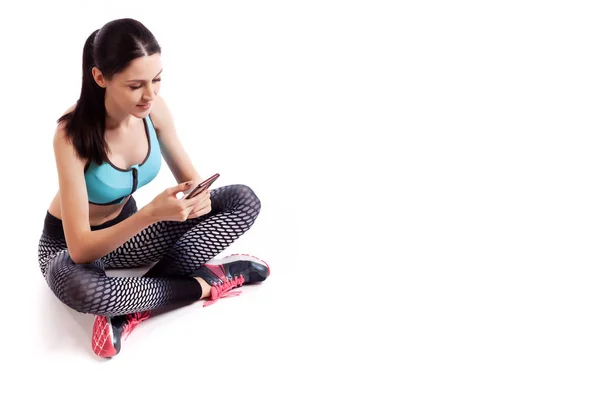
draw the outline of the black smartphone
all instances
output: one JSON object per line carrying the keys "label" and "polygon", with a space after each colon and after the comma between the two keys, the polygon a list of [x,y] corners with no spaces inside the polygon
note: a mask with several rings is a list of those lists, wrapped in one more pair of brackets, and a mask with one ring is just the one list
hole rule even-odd
{"label": "black smartphone", "polygon": [[186,199],[190,199],[194,197],[212,185],[217,178],[219,178],[220,174],[216,173],[199,184],[186,196]]}

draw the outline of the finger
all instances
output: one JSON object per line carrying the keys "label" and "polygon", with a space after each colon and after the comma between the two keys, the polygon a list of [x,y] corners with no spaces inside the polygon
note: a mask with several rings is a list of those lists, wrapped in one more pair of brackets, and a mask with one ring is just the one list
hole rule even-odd
{"label": "finger", "polygon": [[202,192],[189,199],[184,199],[184,205],[186,208],[191,206],[196,205],[206,200],[207,195],[206,191],[202,191]]}
{"label": "finger", "polygon": [[171,194],[177,194],[178,192],[182,192],[186,190],[190,189],[191,186],[193,182],[191,181],[186,181],[188,182],[183,182],[179,184],[178,185],[167,189],[168,193]]}
{"label": "finger", "polygon": [[205,195],[195,204],[195,208],[197,209],[201,209],[212,206],[211,205],[211,201],[210,198],[206,195]]}
{"label": "finger", "polygon": [[208,191],[205,191],[198,196],[199,197],[198,201],[199,203],[208,201],[210,199],[210,195]]}
{"label": "finger", "polygon": [[193,212],[195,213],[190,213],[187,218],[187,220],[193,219],[198,217],[202,215],[202,214],[199,213],[201,212]]}
{"label": "finger", "polygon": [[193,214],[190,214],[187,219],[188,220],[205,216],[211,211],[209,210],[202,210],[204,211],[200,211]]}
{"label": "finger", "polygon": [[[194,212],[195,211],[211,206],[211,202],[209,198],[203,195],[199,195],[200,198],[195,201],[191,204],[187,206],[187,208],[191,208]],[[196,198],[193,199],[196,200]]]}
{"label": "finger", "polygon": [[194,211],[196,211],[207,206],[210,206],[211,202],[209,198],[205,195],[201,194],[201,195],[196,196],[192,199],[186,200],[185,199],[183,205],[184,209],[191,209]]}
{"label": "finger", "polygon": [[197,217],[207,214],[211,211],[211,207],[210,206],[206,206],[196,211],[191,212],[188,216],[188,219],[196,218]]}
{"label": "finger", "polygon": [[195,212],[201,209],[201,207],[194,203],[186,206],[184,204],[184,209],[185,211],[190,213]]}

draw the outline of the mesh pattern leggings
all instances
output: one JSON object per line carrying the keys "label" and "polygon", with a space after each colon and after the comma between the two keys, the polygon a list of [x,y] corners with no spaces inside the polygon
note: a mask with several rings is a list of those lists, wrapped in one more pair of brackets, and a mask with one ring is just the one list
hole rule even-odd
{"label": "mesh pattern leggings", "polygon": [[[49,234],[45,228],[38,245],[38,255],[41,271],[54,294],[64,303],[76,311],[98,315],[113,316],[154,309],[198,300],[202,294],[200,284],[189,275],[224,250],[253,225],[260,211],[261,203],[252,190],[244,185],[230,185],[211,190],[211,213],[182,222],[162,221],[152,224],[110,253],[99,259],[87,264],[77,264],[70,258],[64,236]],[[105,269],[141,267],[156,263],[143,277],[110,277],[105,274]]]}

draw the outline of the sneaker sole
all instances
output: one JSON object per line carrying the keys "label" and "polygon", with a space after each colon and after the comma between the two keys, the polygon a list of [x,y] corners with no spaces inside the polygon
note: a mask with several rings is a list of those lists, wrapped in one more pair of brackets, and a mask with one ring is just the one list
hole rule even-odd
{"label": "sneaker sole", "polygon": [[208,262],[207,265],[217,265],[223,264],[229,262],[240,261],[252,261],[266,266],[267,270],[267,277],[270,276],[270,267],[268,263],[258,257],[247,254],[232,254],[220,259],[215,259]]}
{"label": "sneaker sole", "polygon": [[94,323],[92,338],[92,348],[95,354],[104,358],[109,358],[117,354],[117,351],[114,346],[112,338],[113,338],[112,326],[104,316],[97,316]]}

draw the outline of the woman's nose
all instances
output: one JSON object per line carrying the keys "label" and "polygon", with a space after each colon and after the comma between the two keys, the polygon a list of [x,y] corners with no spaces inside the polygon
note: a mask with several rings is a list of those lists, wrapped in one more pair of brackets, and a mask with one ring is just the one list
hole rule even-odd
{"label": "woman's nose", "polygon": [[150,84],[145,87],[143,95],[143,99],[147,102],[151,101],[156,97],[153,88],[154,87]]}

